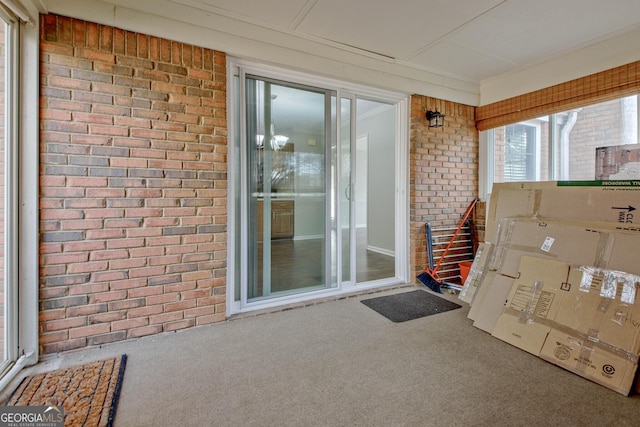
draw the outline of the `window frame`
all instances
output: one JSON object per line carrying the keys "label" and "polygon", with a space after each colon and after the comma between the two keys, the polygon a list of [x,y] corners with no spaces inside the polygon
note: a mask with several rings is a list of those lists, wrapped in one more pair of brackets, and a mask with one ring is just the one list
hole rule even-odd
{"label": "window frame", "polygon": [[0,370],[0,390],[4,389],[23,367],[38,363],[38,326],[39,264],[38,260],[39,228],[38,222],[39,190],[39,20],[17,16],[0,0],[0,17],[7,23],[6,88],[5,122],[6,144],[6,169],[5,262],[7,266],[5,274],[5,290],[9,295],[5,297],[5,330],[10,337],[6,339],[4,358]]}
{"label": "window frame", "polygon": [[[557,165],[561,160],[556,153],[560,148],[561,143],[560,138],[554,130],[557,115],[570,111],[612,101],[612,99],[594,102],[586,102],[580,107],[574,107],[564,111],[542,115],[535,119],[525,120],[515,123],[501,125],[495,128],[479,131],[479,151],[478,155],[479,167],[479,197],[489,200],[493,185],[495,181],[495,165],[496,161],[495,138],[495,129],[517,124],[521,124],[537,127],[536,138],[536,181],[540,180],[541,162],[545,160],[541,158],[541,122],[548,120],[549,124],[549,152],[548,157],[549,181],[563,180],[563,173],[568,172],[563,165]],[[640,92],[633,95],[625,93],[614,99],[620,100],[633,96],[637,96],[637,116],[636,127],[637,143],[640,148]]]}

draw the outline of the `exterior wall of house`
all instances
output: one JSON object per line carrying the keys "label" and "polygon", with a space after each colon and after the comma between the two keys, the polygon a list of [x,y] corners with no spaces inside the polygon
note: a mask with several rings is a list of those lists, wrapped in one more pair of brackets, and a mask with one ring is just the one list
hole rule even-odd
{"label": "exterior wall of house", "polygon": [[41,17],[40,196],[40,343],[42,355],[222,321],[225,317],[227,190],[226,95],[225,53],[51,14]]}
{"label": "exterior wall of house", "polygon": [[[225,320],[227,192],[226,77],[224,53],[106,26],[53,15],[41,16],[41,49],[40,332],[41,354],[50,354]],[[411,269],[419,274],[426,266],[425,223],[456,224],[477,192],[478,133],[475,128],[473,107],[416,95],[411,100],[410,209]],[[444,128],[430,129],[425,119],[425,109],[436,108],[446,115]]]}
{"label": "exterior wall of house", "polygon": [[[418,276],[427,266],[427,255],[425,229],[428,222],[435,227],[444,226],[457,226],[469,205],[478,193],[478,132],[475,126],[475,111],[474,107],[418,95],[414,95],[411,100],[410,149],[410,238],[411,270]],[[436,110],[445,115],[444,127],[440,128],[429,128],[425,115],[426,110]],[[479,205],[475,211],[480,214],[475,218],[481,219],[479,238],[483,240],[484,217],[482,213],[483,208]]]}

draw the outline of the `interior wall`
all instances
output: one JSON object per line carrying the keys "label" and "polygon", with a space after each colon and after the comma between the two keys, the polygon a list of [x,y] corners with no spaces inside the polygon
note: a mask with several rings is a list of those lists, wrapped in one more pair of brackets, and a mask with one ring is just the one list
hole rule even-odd
{"label": "interior wall", "polygon": [[586,47],[565,55],[506,74],[487,79],[480,83],[480,106],[483,106],[547,88],[611,69],[640,60],[640,50],[638,42],[640,38],[640,27],[632,31]]}
{"label": "interior wall", "polygon": [[[325,238],[325,205],[324,194],[314,197],[310,197],[307,190],[308,185],[313,185],[315,189],[312,191],[318,191],[316,186],[319,182],[296,182],[294,191],[300,193],[306,193],[302,196],[295,197],[294,235],[294,239],[299,240]],[[301,162],[307,160],[313,163],[320,162],[324,163],[324,159],[325,153],[325,138],[323,132],[315,133],[304,132],[300,133],[293,133],[291,138],[294,142],[294,152]],[[314,176],[306,179],[323,180],[322,174],[315,174]],[[297,172],[295,175],[298,180],[302,179]],[[311,145],[308,141],[314,141]],[[325,167],[330,166],[325,164]]]}
{"label": "interior wall", "polygon": [[395,253],[395,204],[392,199],[395,195],[395,137],[396,133],[395,124],[395,108],[389,108],[379,113],[357,121],[357,130],[359,134],[363,133],[368,135],[367,168],[368,168],[366,201],[367,209],[367,246],[390,253]]}

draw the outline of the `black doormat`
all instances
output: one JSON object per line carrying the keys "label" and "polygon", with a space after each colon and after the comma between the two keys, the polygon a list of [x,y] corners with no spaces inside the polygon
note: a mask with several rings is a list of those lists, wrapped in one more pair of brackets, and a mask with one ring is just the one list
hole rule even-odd
{"label": "black doormat", "polygon": [[425,291],[419,290],[414,291],[406,292],[363,300],[361,302],[370,308],[394,322],[402,322],[419,318],[456,309],[462,306]]}

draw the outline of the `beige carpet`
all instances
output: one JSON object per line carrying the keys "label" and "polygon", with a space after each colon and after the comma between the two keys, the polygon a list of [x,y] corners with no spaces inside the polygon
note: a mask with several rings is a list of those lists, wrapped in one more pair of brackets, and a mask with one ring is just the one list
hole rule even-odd
{"label": "beige carpet", "polygon": [[65,426],[108,426],[112,425],[119,394],[122,377],[126,363],[126,355],[93,362],[81,365],[33,375],[24,379],[9,399],[6,405],[15,406],[50,406],[63,407],[65,416]]}
{"label": "beige carpet", "polygon": [[[260,315],[103,346],[91,350],[50,357],[28,371],[40,372],[127,353],[129,361],[114,425],[125,427],[167,426],[264,427],[316,427],[571,426],[637,426],[640,412],[640,395],[625,397],[512,346],[474,327],[467,317],[470,308],[465,304],[459,309],[400,323],[393,322],[361,303],[362,299],[425,288],[421,286],[329,301],[320,299],[315,305]],[[446,294],[438,296],[460,303],[459,299]]]}

